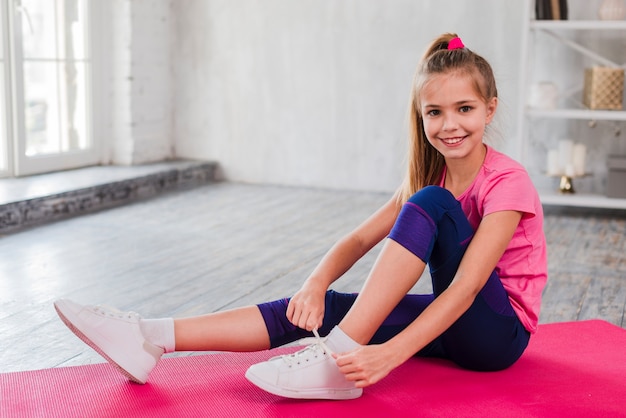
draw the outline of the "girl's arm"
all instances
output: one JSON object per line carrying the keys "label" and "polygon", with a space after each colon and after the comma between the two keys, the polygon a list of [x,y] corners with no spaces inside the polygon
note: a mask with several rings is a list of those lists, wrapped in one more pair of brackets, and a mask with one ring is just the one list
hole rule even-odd
{"label": "girl's arm", "polygon": [[521,213],[514,211],[502,211],[490,214],[484,217],[462,260],[451,284],[430,306],[403,331],[384,344],[365,346],[354,351],[337,357],[337,363],[348,379],[356,382],[356,387],[364,387],[377,382],[440,335],[448,328],[470,307],[478,293],[483,287],[506,249],[521,219]]}
{"label": "girl's arm", "polygon": [[309,330],[319,327],[322,323],[324,312],[324,297],[329,286],[346,272],[364,255],[389,234],[399,212],[399,206],[395,196],[350,233],[339,240],[325,255],[304,283],[301,288],[291,299],[287,311],[287,318],[296,326]]}

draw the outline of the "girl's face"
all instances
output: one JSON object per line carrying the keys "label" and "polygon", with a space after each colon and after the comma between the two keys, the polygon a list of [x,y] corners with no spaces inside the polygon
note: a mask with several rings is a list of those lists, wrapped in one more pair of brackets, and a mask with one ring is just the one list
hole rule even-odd
{"label": "girl's face", "polygon": [[443,155],[448,164],[453,159],[465,159],[480,158],[481,164],[484,151],[482,144],[485,127],[492,121],[497,105],[497,98],[493,98],[486,103],[476,91],[472,76],[456,73],[433,75],[422,89],[420,106],[423,119],[424,129],[429,143]]}

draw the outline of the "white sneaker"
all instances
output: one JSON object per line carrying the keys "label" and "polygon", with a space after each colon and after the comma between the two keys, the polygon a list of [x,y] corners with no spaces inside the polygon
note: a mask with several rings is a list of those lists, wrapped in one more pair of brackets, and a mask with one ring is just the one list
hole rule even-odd
{"label": "white sneaker", "polygon": [[82,306],[68,300],[59,300],[53,303],[57,313],[70,330],[113,365],[117,367],[120,372],[136,383],[144,384],[150,372],[156,365],[164,351],[161,347],[156,346],[146,341],[139,327],[140,316],[133,312],[121,312],[114,309],[100,306]]}
{"label": "white sneaker", "polygon": [[273,394],[289,398],[304,399],[353,399],[362,396],[362,389],[355,387],[353,382],[348,381],[340,371],[332,356],[332,352],[325,343],[328,337],[321,339],[315,330],[315,342],[304,349],[292,354],[275,357],[267,361],[253,365],[247,371],[245,376],[251,382],[262,389]]}

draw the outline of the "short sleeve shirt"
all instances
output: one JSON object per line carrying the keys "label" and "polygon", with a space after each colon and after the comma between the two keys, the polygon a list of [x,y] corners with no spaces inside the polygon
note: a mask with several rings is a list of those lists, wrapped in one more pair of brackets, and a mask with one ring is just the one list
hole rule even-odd
{"label": "short sleeve shirt", "polygon": [[522,212],[522,218],[509,244],[497,265],[496,270],[507,293],[513,308],[525,328],[532,333],[536,332],[539,316],[542,292],[547,280],[547,260],[546,243],[543,228],[543,211],[537,191],[523,166],[507,156],[488,146],[484,163],[472,184],[457,198],[472,227],[476,230],[483,217],[495,212],[512,210]]}

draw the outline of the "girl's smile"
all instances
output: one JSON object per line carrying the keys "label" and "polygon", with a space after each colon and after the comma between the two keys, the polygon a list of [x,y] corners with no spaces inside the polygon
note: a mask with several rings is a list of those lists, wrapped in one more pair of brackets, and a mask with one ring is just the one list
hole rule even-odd
{"label": "girl's smile", "polygon": [[454,146],[459,144],[467,137],[465,136],[461,137],[445,138],[441,138],[441,141],[445,144],[449,146]]}

